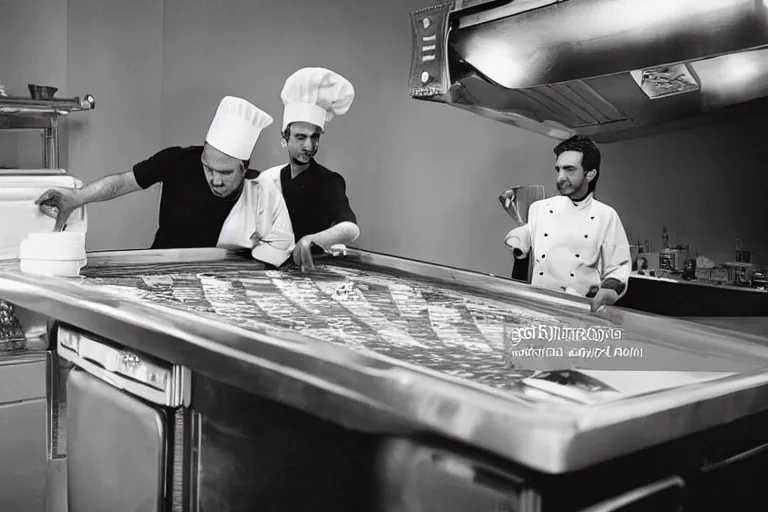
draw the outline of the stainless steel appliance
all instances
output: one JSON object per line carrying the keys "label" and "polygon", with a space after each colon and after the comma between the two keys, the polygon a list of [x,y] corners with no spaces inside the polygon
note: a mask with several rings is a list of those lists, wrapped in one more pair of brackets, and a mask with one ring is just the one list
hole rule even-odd
{"label": "stainless steel appliance", "polygon": [[183,406],[189,405],[190,373],[180,366],[167,364],[145,355],[119,347],[65,326],[57,328],[58,352],[59,356],[75,365],[67,380],[67,400],[66,427],[68,435],[68,456],[67,461],[69,510],[73,512],[102,512],[106,510],[146,512],[154,512],[182,510],[185,491],[184,461],[188,429],[187,414]]}

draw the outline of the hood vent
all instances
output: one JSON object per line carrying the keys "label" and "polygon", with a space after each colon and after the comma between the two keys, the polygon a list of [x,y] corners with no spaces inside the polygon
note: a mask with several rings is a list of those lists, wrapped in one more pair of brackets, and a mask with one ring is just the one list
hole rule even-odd
{"label": "hood vent", "polygon": [[756,101],[768,102],[768,0],[522,0],[508,1],[458,0],[412,13],[414,48],[410,87],[412,98],[440,102],[469,110],[483,116],[557,138],[583,133],[603,142],[647,134],[692,122],[699,122],[721,110]]}

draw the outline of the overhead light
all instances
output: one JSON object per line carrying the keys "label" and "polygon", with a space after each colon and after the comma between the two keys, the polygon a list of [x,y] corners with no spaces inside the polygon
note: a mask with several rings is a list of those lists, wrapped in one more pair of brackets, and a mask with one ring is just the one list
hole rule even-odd
{"label": "overhead light", "polygon": [[691,92],[698,91],[700,87],[698,83],[688,67],[684,64],[676,64],[678,65],[661,66],[639,70],[634,70],[630,72],[631,76],[644,93],[651,99],[655,99]]}

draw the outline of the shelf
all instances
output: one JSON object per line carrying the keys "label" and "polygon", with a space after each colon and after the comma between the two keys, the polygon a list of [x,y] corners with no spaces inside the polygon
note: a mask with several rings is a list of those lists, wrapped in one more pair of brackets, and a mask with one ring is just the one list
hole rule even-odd
{"label": "shelf", "polygon": [[59,118],[74,112],[88,111],[95,109],[95,101],[92,95],[85,95],[82,99],[78,97],[57,99],[38,99],[27,97],[20,97],[0,96],[0,130],[43,130],[42,138],[43,167],[55,169],[59,167]]}
{"label": "shelf", "polygon": [[66,99],[39,99],[16,97],[0,97],[0,129],[46,129],[51,128],[53,119],[75,112],[91,110],[95,109],[95,102],[93,96],[87,94],[82,100],[78,97]]}

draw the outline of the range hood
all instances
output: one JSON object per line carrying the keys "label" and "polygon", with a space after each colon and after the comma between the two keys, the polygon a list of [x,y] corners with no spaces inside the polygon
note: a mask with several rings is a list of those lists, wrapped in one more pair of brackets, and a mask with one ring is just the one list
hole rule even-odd
{"label": "range hood", "polygon": [[768,105],[768,0],[455,0],[411,13],[414,46],[409,87],[411,98],[456,106],[489,118],[561,140],[577,133],[590,136],[601,143],[682,128]]}

